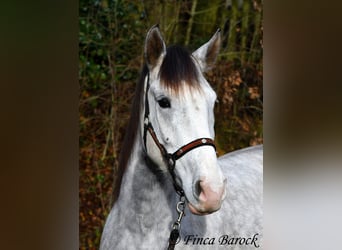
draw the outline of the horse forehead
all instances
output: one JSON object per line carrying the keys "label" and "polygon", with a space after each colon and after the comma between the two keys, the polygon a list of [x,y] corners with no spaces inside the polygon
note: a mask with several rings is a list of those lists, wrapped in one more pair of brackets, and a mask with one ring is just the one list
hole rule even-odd
{"label": "horse forehead", "polygon": [[199,88],[195,89],[194,89],[190,87],[186,89],[189,90],[185,92],[186,97],[186,101],[190,106],[194,104],[200,105],[201,104],[211,108],[211,105],[207,105],[212,103],[216,100],[217,96],[216,93],[209,84],[206,80],[205,78],[202,79],[204,80],[199,83]]}
{"label": "horse forehead", "polygon": [[210,102],[215,98],[216,94],[210,87],[201,88],[199,89],[195,89],[187,88],[187,89],[183,94],[183,103],[191,107],[199,107],[197,106],[207,107]]}
{"label": "horse forehead", "polygon": [[184,80],[178,82],[174,88],[172,86],[171,88],[166,86],[162,83],[160,78],[156,75],[152,81],[150,88],[156,95],[165,95],[173,99],[173,98],[181,100],[185,100],[187,101],[193,99],[200,100],[215,101],[217,97],[216,93],[204,77],[205,76],[199,77],[198,82],[194,83],[190,83]]}

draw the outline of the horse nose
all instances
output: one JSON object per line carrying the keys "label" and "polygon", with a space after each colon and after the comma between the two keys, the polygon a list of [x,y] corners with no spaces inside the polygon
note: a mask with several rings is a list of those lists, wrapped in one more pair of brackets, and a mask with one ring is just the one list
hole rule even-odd
{"label": "horse nose", "polygon": [[207,181],[203,178],[200,178],[200,180],[196,181],[194,186],[194,195],[203,211],[204,212],[213,212],[217,210],[221,207],[221,203],[225,195],[226,179],[220,184],[214,184]]}

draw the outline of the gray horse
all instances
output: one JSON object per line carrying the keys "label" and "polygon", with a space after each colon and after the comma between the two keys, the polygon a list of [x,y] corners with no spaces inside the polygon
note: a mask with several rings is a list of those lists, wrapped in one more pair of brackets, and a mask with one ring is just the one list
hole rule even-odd
{"label": "gray horse", "polygon": [[216,32],[210,40],[192,53],[179,46],[166,47],[158,26],[154,26],[148,32],[145,43],[145,63],[141,77],[137,86],[130,123],[128,127],[120,161],[120,169],[124,172],[118,198],[107,219],[102,236],[100,250],[119,249],[153,249],[249,249],[262,248],[262,189],[263,147],[259,146],[242,149],[217,158],[214,141],[214,118],[213,109],[216,99],[216,94],[202,74],[213,66],[220,47],[220,31]]}

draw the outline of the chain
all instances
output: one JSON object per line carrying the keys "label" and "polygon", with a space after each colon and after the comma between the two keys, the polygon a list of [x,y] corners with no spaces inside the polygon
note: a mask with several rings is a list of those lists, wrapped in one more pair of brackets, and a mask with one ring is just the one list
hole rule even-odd
{"label": "chain", "polygon": [[180,197],[179,202],[178,202],[176,207],[178,215],[178,216],[177,220],[173,224],[171,233],[170,233],[168,250],[172,250],[174,249],[176,244],[179,242],[179,238],[181,225],[181,221],[185,214],[184,209],[185,211],[185,197],[183,193]]}
{"label": "chain", "polygon": [[180,196],[180,200],[177,204],[176,208],[178,213],[178,217],[176,221],[173,225],[173,229],[178,228],[180,231],[180,224],[183,217],[184,215],[185,217],[185,211],[184,213],[185,207],[185,196],[183,195]]}

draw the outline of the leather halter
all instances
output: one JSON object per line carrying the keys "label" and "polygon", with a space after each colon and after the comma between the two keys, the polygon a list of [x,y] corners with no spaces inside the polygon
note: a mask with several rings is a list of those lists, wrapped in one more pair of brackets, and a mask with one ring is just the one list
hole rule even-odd
{"label": "leather halter", "polygon": [[149,119],[149,110],[148,93],[150,85],[149,82],[149,72],[147,78],[147,83],[145,93],[145,103],[144,126],[144,132],[143,137],[145,149],[147,150],[146,145],[146,139],[148,132],[159,149],[163,158],[172,177],[174,186],[176,191],[179,195],[184,195],[183,189],[177,184],[175,175],[174,171],[177,159],[178,160],[187,153],[196,148],[203,146],[213,146],[216,152],[216,147],[214,141],[210,138],[200,138],[196,139],[181,147],[173,153],[169,153],[164,146],[159,140]]}

